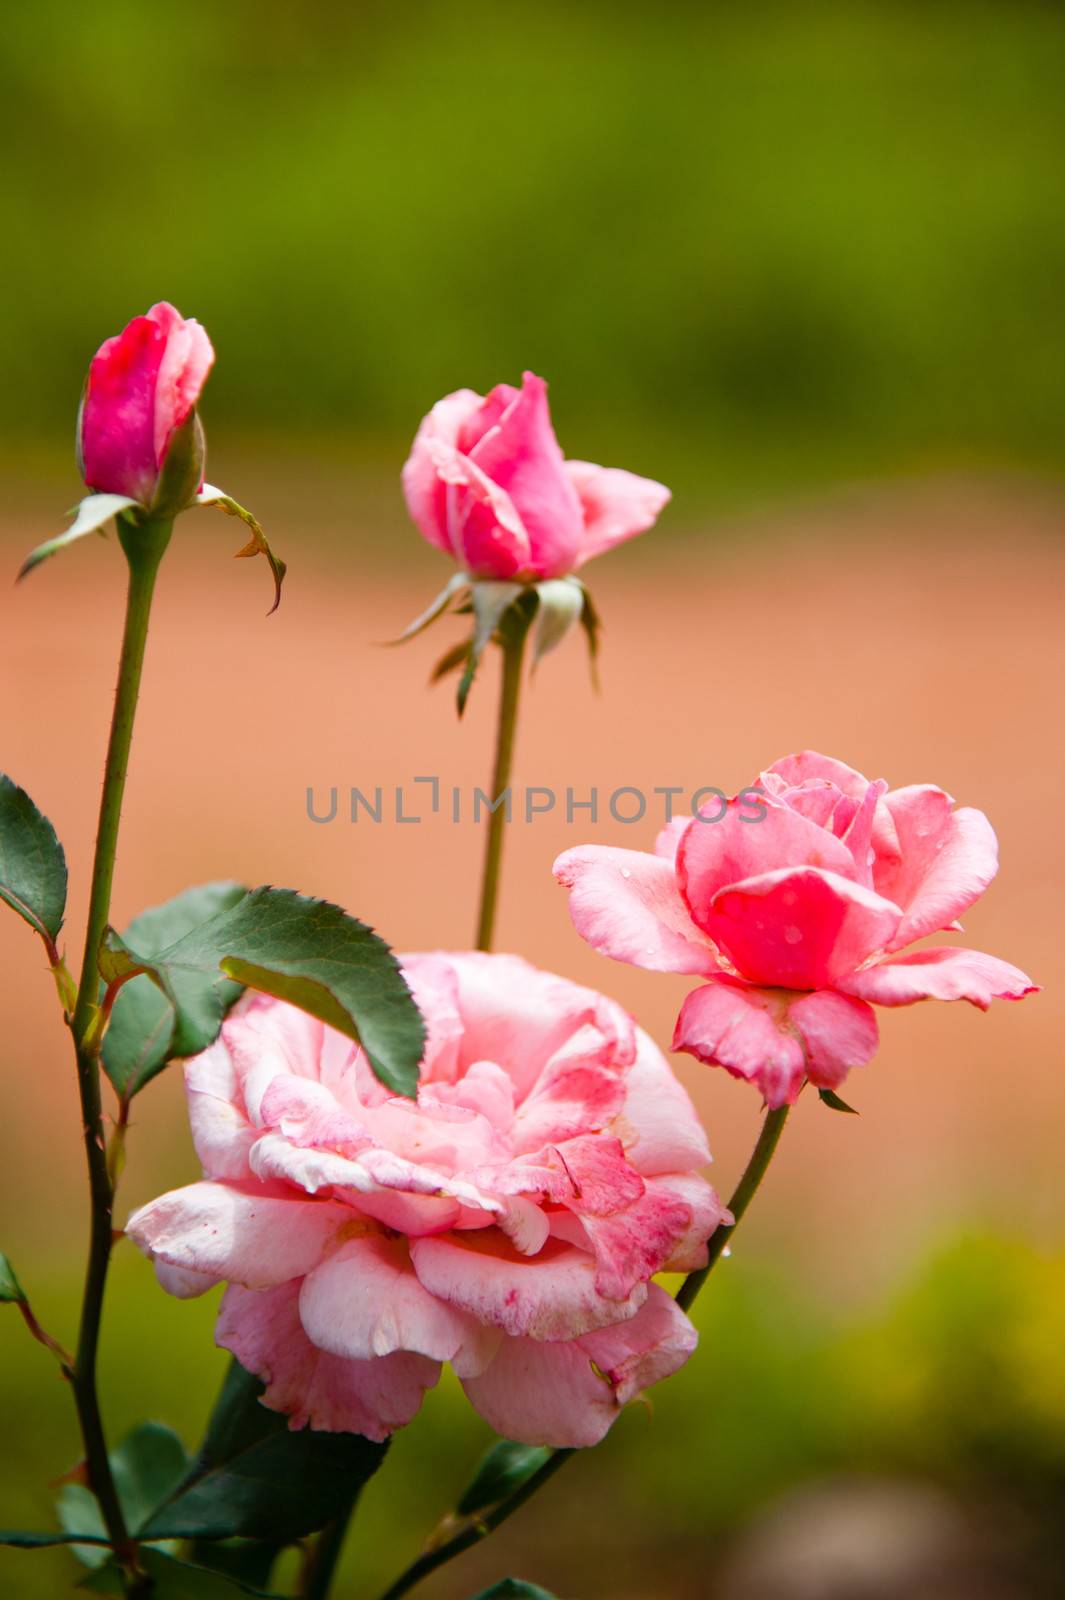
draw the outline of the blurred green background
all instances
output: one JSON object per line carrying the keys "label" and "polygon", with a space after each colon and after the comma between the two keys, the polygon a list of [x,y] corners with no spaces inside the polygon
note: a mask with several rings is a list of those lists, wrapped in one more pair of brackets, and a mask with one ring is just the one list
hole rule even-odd
{"label": "blurred green background", "polygon": [[939,468],[1060,468],[1065,418],[1065,162],[1065,16],[1057,3],[659,3],[410,4],[192,0],[146,7],[138,0],[43,1],[6,10],[0,72],[7,317],[0,425],[9,451],[67,436],[75,394],[99,335],[162,294],[205,322],[222,354],[204,411],[212,429],[382,457],[410,439],[412,420],[461,383],[482,389],[529,366],[549,376],[559,433],[572,454],[631,461],[671,483],[683,504],[735,502],[850,476]]}
{"label": "blurred green background", "polygon": [[[444,391],[544,373],[566,452],[662,477],[676,494],[661,539],[714,535],[720,518],[860,483],[916,478],[1058,484],[1065,459],[1065,12],[1059,3],[640,4],[327,3],[40,0],[5,10],[0,55],[4,311],[0,441],[8,504],[61,508],[75,498],[69,444],[78,390],[96,344],[160,296],[206,323],[220,357],[203,406],[214,457],[243,461],[242,482],[261,482],[288,532],[324,539],[322,510],[365,542],[383,528],[396,567],[422,551],[404,525],[395,476],[419,417]],[[706,1346],[683,1379],[655,1395],[653,1428],[638,1408],[543,1497],[542,1509],[425,1590],[426,1600],[461,1600],[509,1566],[575,1600],[813,1600],[994,1600],[1060,1592],[1065,1444],[1065,1257],[1007,1230],[946,1239],[934,1217],[891,1288],[873,1261],[855,1261],[850,1276],[877,1286],[846,1301],[802,1285],[805,1266],[759,1237],[700,1306]],[[119,1252],[105,1358],[106,1408],[116,1436],[139,1419],[144,1393],[193,1446],[225,1363],[209,1341],[214,1305],[162,1302],[141,1262]],[[359,1516],[365,1552],[350,1556],[341,1600],[374,1594],[450,1504],[456,1453],[471,1467],[486,1436],[452,1388],[401,1438]],[[65,1394],[12,1318],[0,1327],[7,1448],[0,1472],[0,1522],[41,1527],[49,1515],[43,1476],[71,1465],[73,1445]],[[81,1219],[58,1218],[55,1259],[17,1263],[52,1324],[73,1326]],[[0,1554],[4,1592],[37,1600],[69,1591],[69,1557]],[[862,1557],[841,1555],[844,1588],[804,1588],[803,1537],[824,1552],[853,1529]],[[926,1539],[930,1588],[891,1562]],[[192,1176],[179,1113],[167,1182]],[[19,527],[12,552],[36,542]]]}

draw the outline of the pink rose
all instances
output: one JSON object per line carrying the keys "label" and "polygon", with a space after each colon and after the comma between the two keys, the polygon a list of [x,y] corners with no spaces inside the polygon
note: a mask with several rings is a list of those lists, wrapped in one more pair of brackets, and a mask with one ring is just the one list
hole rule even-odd
{"label": "pink rose", "polygon": [[410,514],[427,540],[457,560],[472,578],[535,581],[567,575],[596,555],[651,527],[671,494],[662,484],[632,474],[564,458],[551,425],[545,381],[526,371],[521,390],[501,383],[486,397],[461,389],[437,403],[421,424],[401,478]]}
{"label": "pink rose", "polygon": [[578,932],[598,951],[648,969],[698,974],[709,980],[689,995],[678,1017],[673,1046],[756,1083],[770,1108],[794,1101],[805,1080],[832,1089],[876,1052],[878,1027],[870,1002],[892,1007],[926,999],[967,1000],[985,1010],[993,997],[1018,999],[1037,988],[1024,973],[997,958],[954,946],[896,953],[925,934],[957,928],[956,918],[979,899],[997,871],[997,842],[986,816],[971,808],[958,809],[941,789],[921,784],[891,791],[835,760],[808,752],[783,758],[761,775],[762,803],[740,794],[720,822],[676,819],[660,836],[654,854],[591,845],[569,850],[556,861],[555,874],[570,891],[570,911]]}
{"label": "pink rose", "polygon": [[164,1288],[188,1296],[226,1279],[216,1339],[268,1385],[263,1403],[290,1416],[290,1425],[383,1437],[412,1418],[447,1359],[476,1408],[502,1436],[540,1444],[583,1447],[601,1439],[628,1398],[683,1365],[697,1340],[692,1324],[651,1277],[661,1270],[690,1270],[706,1261],[705,1240],[726,1214],[698,1169],[709,1159],[705,1138],[689,1100],[656,1047],[616,1004],[508,955],[408,956],[403,965],[430,1031],[416,1103],[389,1094],[351,1041],[284,1003],[249,993],[231,1013],[216,1044],[185,1066],[191,1125],[206,1179],[152,1201],[132,1217],[126,1230],[153,1259]]}
{"label": "pink rose", "polygon": [[[122,333],[103,342],[91,364],[78,423],[78,460],[86,484],[96,492],[127,496],[146,508],[152,507],[172,443],[193,413],[215,357],[207,333],[197,321],[183,319],[174,307],[163,301],[129,323]],[[180,483],[173,485],[188,502],[202,484],[203,438],[190,437],[183,453],[189,458],[176,464]]]}

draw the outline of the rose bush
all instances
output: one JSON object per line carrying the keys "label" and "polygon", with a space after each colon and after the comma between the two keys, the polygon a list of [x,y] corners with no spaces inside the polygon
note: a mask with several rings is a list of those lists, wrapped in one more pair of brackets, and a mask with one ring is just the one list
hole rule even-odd
{"label": "rose bush", "polygon": [[471,577],[531,582],[563,576],[609,548],[651,527],[671,494],[662,484],[624,471],[564,458],[552,428],[544,380],[526,371],[521,389],[501,383],[486,397],[464,388],[439,401],[421,423],[401,479],[412,518],[428,542],[452,556]]}
{"label": "rose bush", "polygon": [[192,436],[187,442],[179,469],[178,498],[191,499],[202,483],[203,446],[193,414],[215,356],[207,333],[197,321],[184,319],[172,305],[164,302],[152,306],[146,315],[134,318],[120,334],[104,341],[91,363],[77,428],[78,460],[86,485],[95,492],[126,496],[145,508],[151,508],[176,435],[189,423]]}
{"label": "rose bush", "polygon": [[757,1084],[770,1108],[793,1102],[806,1079],[823,1088],[836,1088],[852,1068],[870,1061],[879,1039],[871,1003],[895,1007],[926,999],[965,1000],[986,1010],[992,998],[1019,999],[1037,987],[1022,971],[992,956],[951,945],[898,953],[924,935],[957,928],[956,919],[980,897],[997,872],[997,841],[986,816],[973,808],[954,810],[952,798],[936,786],[915,785],[893,790],[830,758],[807,751],[775,762],[761,777],[764,816],[758,816],[745,789],[718,820],[677,819],[660,834],[655,854],[600,846],[571,848],[555,864],[556,877],[569,889],[571,917],[579,933],[601,953],[650,969],[702,975],[709,981],[688,995],[677,1020],[673,1046]]}
{"label": "rose bush", "polygon": [[291,1426],[360,1432],[378,1440],[411,1419],[448,1359],[477,1410],[505,1437],[540,1444],[584,1446],[601,1439],[627,1399],[683,1364],[697,1342],[694,1328],[652,1276],[661,1270],[691,1270],[706,1260],[705,1240],[726,1214],[698,1169],[710,1156],[692,1105],[658,1050],[616,1003],[510,956],[465,954],[407,957],[403,968],[429,1028],[416,1103],[389,1094],[350,1040],[287,1004],[249,993],[230,1014],[216,1043],[185,1066],[192,1133],[206,1178],[153,1201],[130,1218],[126,1232],[153,1258],[163,1286],[182,1296],[226,1279],[216,1338],[266,1383],[265,1404],[290,1416]]}

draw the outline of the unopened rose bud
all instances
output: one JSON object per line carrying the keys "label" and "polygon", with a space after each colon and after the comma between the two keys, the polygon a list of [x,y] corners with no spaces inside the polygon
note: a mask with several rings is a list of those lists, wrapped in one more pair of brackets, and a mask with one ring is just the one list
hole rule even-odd
{"label": "unopened rose bud", "polygon": [[663,485],[622,470],[565,459],[552,428],[544,380],[527,371],[520,389],[501,383],[486,397],[460,389],[437,403],[422,422],[403,472],[403,488],[411,515],[426,540],[451,555],[472,578],[530,583],[566,576],[609,548],[650,528],[671,496]]}
{"label": "unopened rose bud", "polygon": [[199,322],[184,319],[174,307],[164,301],[152,307],[146,315],[134,318],[120,334],[104,342],[91,363],[77,426],[78,461],[86,484],[95,492],[125,496],[158,516],[172,516],[192,502],[202,485],[205,454],[203,434],[195,409],[215,356],[210,341]]}

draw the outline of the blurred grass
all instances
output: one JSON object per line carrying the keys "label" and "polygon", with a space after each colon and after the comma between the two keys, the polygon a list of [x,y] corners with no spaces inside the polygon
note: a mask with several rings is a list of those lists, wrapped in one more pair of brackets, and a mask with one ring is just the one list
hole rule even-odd
{"label": "blurred grass", "polygon": [[208,324],[220,355],[205,409],[216,428],[397,458],[429,403],[460,383],[483,388],[530,365],[550,377],[559,431],[569,453],[622,462],[668,479],[683,501],[734,502],[854,475],[975,466],[1061,469],[1065,367],[1064,8],[1046,3],[760,3],[753,6],[537,1],[520,9],[419,0],[407,6],[193,0],[145,8],[133,0],[101,0],[89,9],[44,0],[8,11],[0,70],[0,127],[12,154],[0,182],[6,227],[6,372],[0,419],[9,452],[68,436],[84,368],[98,340],[162,295]]}
{"label": "blurred grass", "polygon": [[[1021,1518],[1030,1538],[1060,1561],[1064,1553],[1058,1511],[1065,1475],[1065,1259],[996,1235],[967,1234],[927,1254],[915,1273],[884,1302],[844,1313],[805,1296],[796,1283],[764,1261],[727,1261],[697,1308],[701,1347],[684,1372],[655,1391],[651,1411],[632,1406],[599,1451],[587,1453],[482,1552],[489,1571],[505,1571],[512,1550],[541,1552],[541,1581],[565,1581],[564,1592],[607,1596],[600,1558],[608,1526],[614,1572],[642,1573],[665,1594],[693,1558],[709,1573],[736,1529],[792,1485],[837,1475],[891,1475],[937,1481],[967,1502],[994,1505],[996,1516]],[[119,1253],[105,1345],[104,1392],[114,1438],[143,1417],[144,1400],[194,1446],[228,1359],[210,1343],[215,1297],[180,1303],[163,1299],[145,1262],[125,1250]],[[412,1555],[452,1502],[491,1436],[447,1380],[412,1426],[396,1437],[389,1458],[364,1497],[344,1572],[358,1593],[374,1594]],[[39,1394],[49,1363],[11,1314],[0,1328],[8,1397],[5,1423],[23,1448],[2,1467],[3,1521],[33,1527],[51,1526],[50,1495],[43,1483],[71,1466],[77,1454],[71,1420],[57,1398],[42,1408]],[[0,1553],[9,1592],[34,1600],[55,1594],[75,1564],[63,1553]],[[49,1318],[69,1325],[74,1309],[70,1283],[36,1297]],[[465,1595],[472,1571],[467,1561],[426,1595]]]}

